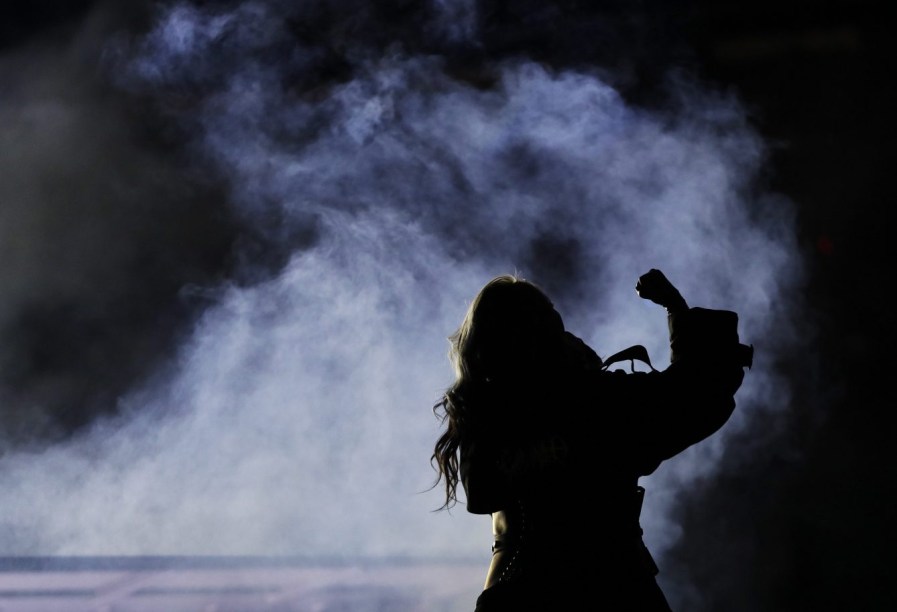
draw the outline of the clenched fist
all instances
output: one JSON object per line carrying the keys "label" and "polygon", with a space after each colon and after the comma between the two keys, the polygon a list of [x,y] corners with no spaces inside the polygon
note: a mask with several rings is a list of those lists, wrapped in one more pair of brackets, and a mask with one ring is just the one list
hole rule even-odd
{"label": "clenched fist", "polygon": [[670,282],[660,270],[656,269],[653,269],[639,277],[636,287],[637,294],[643,298],[665,307],[669,312],[674,313],[688,308],[687,304],[679,292]]}

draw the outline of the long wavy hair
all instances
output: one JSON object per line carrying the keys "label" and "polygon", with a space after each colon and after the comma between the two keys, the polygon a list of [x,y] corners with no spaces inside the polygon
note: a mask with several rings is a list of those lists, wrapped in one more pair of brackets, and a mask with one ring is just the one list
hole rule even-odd
{"label": "long wavy hair", "polygon": [[551,385],[563,351],[564,324],[552,302],[538,286],[516,275],[506,274],[491,279],[472,300],[460,326],[449,338],[450,344],[449,357],[454,369],[455,381],[432,408],[445,427],[437,441],[430,462],[437,472],[434,488],[443,482],[445,489],[445,502],[439,509],[449,509],[456,503],[460,476],[460,449],[494,420],[521,417],[507,410],[524,411],[539,395],[538,390]]}

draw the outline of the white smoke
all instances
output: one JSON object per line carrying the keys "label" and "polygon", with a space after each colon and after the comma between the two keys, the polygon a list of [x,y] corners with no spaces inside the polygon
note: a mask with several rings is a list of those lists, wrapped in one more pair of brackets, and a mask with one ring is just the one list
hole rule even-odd
{"label": "white smoke", "polygon": [[[316,240],[295,245],[287,266],[274,278],[246,286],[222,286],[166,374],[122,397],[123,417],[103,421],[82,436],[38,454],[13,453],[0,464],[5,551],[18,554],[265,554],[409,556],[488,559],[489,518],[470,516],[460,506],[451,514],[430,512],[442,502],[428,460],[440,426],[429,408],[451,380],[446,338],[459,324],[468,300],[495,274],[516,271],[544,286],[572,289],[556,297],[568,326],[604,356],[635,343],[646,345],[657,368],[668,364],[664,311],[636,297],[634,281],[651,267],[661,268],[693,305],[738,311],[742,341],[757,345],[757,359],[737,396],[738,410],[721,432],[670,461],[643,482],[648,491],[643,517],[647,543],[660,559],[680,534],[667,511],[695,478],[711,478],[732,435],[785,404],[788,389],[766,366],[787,343],[788,304],[779,296],[800,279],[789,203],[754,187],[765,162],[764,147],[734,98],[683,86],[679,104],[664,113],[628,106],[620,94],[588,70],[555,70],[520,59],[497,64],[495,86],[483,89],[446,75],[440,58],[397,50],[356,60],[350,80],[329,83],[309,95],[287,86],[302,54],[261,62],[253,52],[284,36],[267,4],[255,1],[226,12],[175,5],[163,14],[128,66],[127,81],[150,91],[188,80],[203,87],[181,119],[195,131],[192,146],[227,177],[232,205],[250,225],[279,215],[285,228],[313,227]],[[555,277],[533,257],[533,244],[548,237],[575,250],[575,278]]]}

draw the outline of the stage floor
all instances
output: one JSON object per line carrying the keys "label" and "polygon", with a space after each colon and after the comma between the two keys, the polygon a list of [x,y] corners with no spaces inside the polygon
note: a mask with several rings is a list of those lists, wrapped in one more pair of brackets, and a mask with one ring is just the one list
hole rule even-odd
{"label": "stage floor", "polygon": [[0,611],[45,612],[252,612],[260,611],[333,612],[471,612],[486,570],[482,563],[462,562],[377,561],[312,563],[308,561],[258,558],[43,557],[0,558]]}

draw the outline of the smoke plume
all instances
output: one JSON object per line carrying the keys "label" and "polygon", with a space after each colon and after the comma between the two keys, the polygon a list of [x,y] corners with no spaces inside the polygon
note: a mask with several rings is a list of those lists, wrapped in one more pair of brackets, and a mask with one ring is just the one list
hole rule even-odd
{"label": "smoke plume", "polygon": [[[647,479],[643,527],[660,566],[682,533],[672,513],[695,483],[711,479],[741,452],[763,445],[784,421],[789,388],[771,364],[794,345],[792,288],[803,282],[791,203],[763,186],[767,150],[736,99],[683,74],[669,73],[645,98],[634,94],[647,59],[625,54],[611,13],[570,14],[571,7],[465,1],[292,3],[259,0],[227,3],[174,2],[155,5],[143,27],[105,28],[94,52],[99,84],[88,88],[70,64],[78,45],[7,50],[0,65],[12,84],[0,100],[4,263],[0,323],[4,331],[0,395],[9,449],[0,461],[0,543],[12,554],[299,554],[309,556],[407,556],[488,560],[490,526],[484,517],[431,512],[441,504],[428,460],[439,429],[430,407],[451,380],[446,338],[460,322],[469,299],[495,274],[515,271],[548,289],[569,327],[604,356],[635,343],[646,345],[657,368],[667,364],[666,322],[662,310],[635,295],[635,279],[652,267],[661,268],[692,305],[736,310],[742,341],[757,346],[757,359],[737,397],[738,409],[722,431],[667,463]],[[59,413],[83,411],[76,429]],[[98,36],[87,19],[78,35]],[[47,438],[41,425],[68,433]]]}

